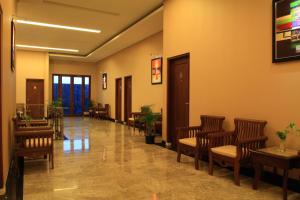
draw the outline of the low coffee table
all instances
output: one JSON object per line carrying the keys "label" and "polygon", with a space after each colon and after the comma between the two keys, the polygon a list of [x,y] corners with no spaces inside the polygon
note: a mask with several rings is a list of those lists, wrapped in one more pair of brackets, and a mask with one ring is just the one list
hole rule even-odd
{"label": "low coffee table", "polygon": [[258,187],[258,183],[260,179],[261,175],[261,171],[263,170],[263,166],[269,166],[275,168],[283,169],[284,173],[283,174],[283,200],[287,200],[287,194],[288,170],[296,168],[300,168],[300,156],[297,150],[288,149],[287,148],[285,152],[280,152],[279,147],[268,147],[270,148],[265,148],[253,151],[251,151],[252,153],[253,163],[255,170],[255,177],[253,183],[253,189],[257,189]]}

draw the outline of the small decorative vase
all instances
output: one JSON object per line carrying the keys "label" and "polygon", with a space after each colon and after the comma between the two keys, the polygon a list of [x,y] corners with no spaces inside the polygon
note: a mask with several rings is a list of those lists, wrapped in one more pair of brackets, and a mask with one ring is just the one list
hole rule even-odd
{"label": "small decorative vase", "polygon": [[279,151],[281,152],[285,152],[286,150],[285,144],[285,140],[281,140],[280,142]]}

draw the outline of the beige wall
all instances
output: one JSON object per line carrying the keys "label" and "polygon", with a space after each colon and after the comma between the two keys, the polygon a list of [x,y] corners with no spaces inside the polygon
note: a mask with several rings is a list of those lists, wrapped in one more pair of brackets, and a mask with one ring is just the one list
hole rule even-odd
{"label": "beige wall", "polygon": [[98,63],[98,72],[99,76],[106,72],[108,76],[108,89],[103,91],[101,85],[98,101],[104,104],[108,103],[111,107],[111,117],[115,119],[115,79],[122,77],[122,118],[124,121],[124,77],[132,75],[132,111],[138,111],[142,105],[153,105],[153,111],[159,112],[162,107],[163,95],[162,85],[151,85],[151,59],[162,55],[162,32],[150,37],[142,41],[103,60]]}
{"label": "beige wall", "polygon": [[14,14],[16,5],[15,1],[11,0],[0,0],[0,2],[3,12],[3,24],[2,39],[3,43],[1,64],[1,74],[2,82],[1,80],[2,98],[2,143],[3,163],[3,167],[4,183],[5,183],[8,172],[12,150],[12,130],[13,132],[12,125],[12,118],[15,112],[15,105],[14,98],[15,100],[16,90],[15,73],[11,71],[10,67],[11,65],[11,46],[10,42],[11,34],[11,23],[12,15]]}
{"label": "beige wall", "polygon": [[[226,129],[233,129],[233,118],[238,117],[268,120],[266,132],[269,137],[269,145],[280,143],[274,131],[285,128],[289,122],[296,122],[300,127],[300,95],[299,91],[300,81],[300,62],[296,61],[279,64],[272,64],[272,45],[271,41],[272,35],[272,0],[254,0],[250,1],[232,0],[216,0],[212,1],[202,0],[166,0],[164,10],[164,56],[166,64],[166,58],[190,52],[190,125],[199,125],[199,114],[226,115]],[[287,141],[290,147],[300,149],[300,138],[290,134]],[[166,114],[164,120],[164,138],[166,138]],[[166,108],[166,86],[164,92],[164,108]],[[165,64],[164,69],[164,81],[167,73]]]}
{"label": "beige wall", "polygon": [[98,96],[100,78],[98,77],[101,76],[97,74],[97,68],[95,63],[81,62],[68,61],[60,60],[50,60],[50,89],[49,94],[51,101],[52,99],[52,75],[55,74],[59,74],[80,75],[90,75],[91,77],[91,99],[95,101],[97,100]]}
{"label": "beige wall", "polygon": [[26,103],[26,80],[29,79],[43,79],[44,81],[44,103],[46,106],[49,102],[49,56],[47,52],[39,52],[29,51],[17,50],[16,69],[16,82],[18,87],[16,89],[17,94],[16,95],[16,103]]}

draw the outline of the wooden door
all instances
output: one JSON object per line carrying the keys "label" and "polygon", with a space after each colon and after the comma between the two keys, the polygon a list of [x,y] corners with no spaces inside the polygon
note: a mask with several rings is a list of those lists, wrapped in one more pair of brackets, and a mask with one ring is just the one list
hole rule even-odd
{"label": "wooden door", "polygon": [[36,79],[27,79],[26,84],[26,96],[27,112],[30,117],[34,119],[40,119],[44,117],[44,80]]}
{"label": "wooden door", "polygon": [[128,118],[130,117],[132,110],[132,76],[127,76],[126,78],[125,76],[124,83],[125,94],[124,99],[124,121],[128,123]]}
{"label": "wooden door", "polygon": [[117,120],[119,122],[123,121],[122,120],[122,78],[118,78],[117,80],[116,78],[115,91],[115,120]]}
{"label": "wooden door", "polygon": [[168,117],[167,115],[168,123],[168,142],[171,142],[173,147],[176,147],[176,128],[181,127],[185,127],[189,126],[189,53],[184,55],[168,59]]}

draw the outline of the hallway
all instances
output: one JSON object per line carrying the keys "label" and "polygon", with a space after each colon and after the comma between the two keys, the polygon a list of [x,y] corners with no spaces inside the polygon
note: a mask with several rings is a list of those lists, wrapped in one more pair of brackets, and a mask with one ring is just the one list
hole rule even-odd
{"label": "hallway", "polygon": [[[122,125],[107,121],[79,118],[65,118],[65,135],[71,140],[55,141],[55,170],[48,169],[48,163],[44,160],[25,162],[24,200],[73,199],[80,200],[87,199],[120,200],[118,199],[134,200],[177,199],[175,200],[212,199],[216,200],[227,199],[252,200],[256,199],[273,200],[281,199],[281,188],[262,183],[258,191],[251,190],[252,178],[242,176],[241,187],[233,186],[231,172],[225,169],[217,169],[214,176],[208,176],[207,171],[207,164],[202,162],[199,171],[194,170],[193,159],[182,155],[182,163],[176,163],[176,153],[156,145],[145,145],[144,137]],[[289,200],[300,199],[300,194],[289,194]]]}

